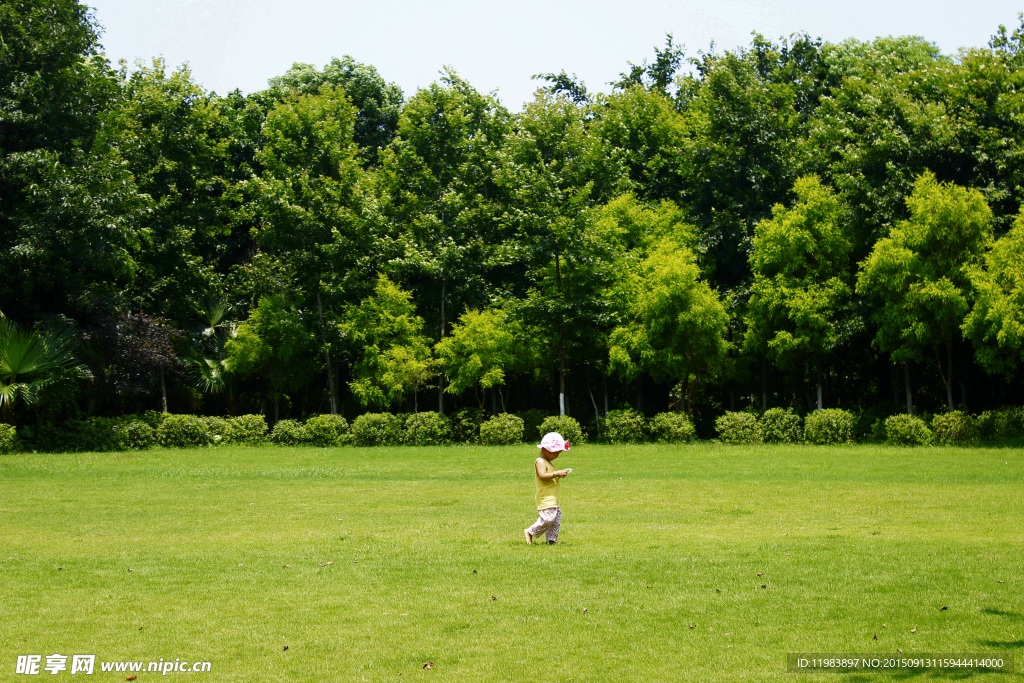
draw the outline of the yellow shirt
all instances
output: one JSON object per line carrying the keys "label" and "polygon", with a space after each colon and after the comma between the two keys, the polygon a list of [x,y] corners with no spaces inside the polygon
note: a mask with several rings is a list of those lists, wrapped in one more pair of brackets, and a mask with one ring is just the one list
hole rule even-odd
{"label": "yellow shirt", "polygon": [[[536,470],[535,466],[536,491],[536,502],[538,510],[558,507],[559,478],[554,478],[550,480],[542,480]],[[542,456],[537,460],[543,464],[545,473],[550,473],[555,471],[551,463]]]}

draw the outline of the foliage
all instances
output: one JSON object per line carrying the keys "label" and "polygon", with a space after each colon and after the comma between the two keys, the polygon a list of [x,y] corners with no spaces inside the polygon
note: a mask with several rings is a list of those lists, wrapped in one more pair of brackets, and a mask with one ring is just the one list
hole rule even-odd
{"label": "foliage", "polygon": [[578,421],[571,417],[567,416],[549,416],[543,421],[539,428],[540,436],[552,432],[556,432],[560,434],[564,440],[571,442],[574,445],[581,445],[586,443],[586,436]]}
{"label": "foliage", "polygon": [[139,450],[149,448],[156,440],[156,430],[143,421],[135,419],[122,420],[115,429],[115,444],[119,450]]}
{"label": "foliage", "polygon": [[937,415],[932,419],[931,426],[934,436],[935,443],[940,445],[961,446],[971,446],[976,444],[980,435],[980,428],[977,419],[960,411],[951,412]]}
{"label": "foliage", "polygon": [[0,454],[13,452],[17,435],[17,429],[12,425],[0,423]]}
{"label": "foliage", "polygon": [[850,412],[840,409],[826,409],[811,412],[804,418],[804,440],[809,443],[819,445],[853,443],[857,417]]}
{"label": "foliage", "polygon": [[517,348],[517,326],[510,323],[506,315],[494,309],[486,309],[482,311],[467,310],[452,327],[451,335],[444,338],[436,346],[437,353],[444,362],[449,383],[444,391],[458,395],[472,388],[482,411],[484,401],[482,391],[505,383],[505,369],[513,364]]}
{"label": "foliage", "polygon": [[765,411],[759,420],[761,426],[765,443],[799,443],[802,438],[801,418],[793,412],[793,408],[772,408]]}
{"label": "foliage", "polygon": [[426,411],[410,415],[404,420],[403,431],[403,443],[410,445],[432,446],[445,444],[451,442],[451,421],[445,416],[433,411]]}
{"label": "foliage", "polygon": [[213,443],[213,436],[210,432],[210,425],[204,418],[191,415],[172,414],[166,416],[156,431],[156,439],[162,446],[182,448],[203,446]]}
{"label": "foliage", "polygon": [[656,414],[649,422],[648,427],[651,436],[657,443],[683,443],[691,441],[695,435],[695,429],[692,422],[681,412],[664,412]]}
{"label": "foliage", "polygon": [[524,428],[524,420],[510,413],[502,413],[493,417],[481,424],[480,429],[481,443],[485,445],[509,445],[521,442],[523,438]]}
{"label": "foliage", "polygon": [[304,424],[309,443],[315,446],[326,447],[341,445],[349,427],[348,423],[343,416],[326,414],[310,416]]}
{"label": "foliage", "polygon": [[227,418],[227,441],[232,444],[259,446],[265,444],[269,435],[265,416],[249,414]]}
{"label": "foliage", "polygon": [[756,444],[763,443],[763,434],[761,426],[755,414],[748,412],[727,412],[715,420],[715,427],[721,441],[728,444]]}
{"label": "foliage", "polygon": [[485,412],[479,408],[467,408],[456,410],[451,416],[452,433],[455,440],[462,443],[480,443],[480,427],[485,417]]}
{"label": "foliage", "polygon": [[690,251],[665,237],[649,257],[642,262],[639,268],[622,286],[627,290],[622,296],[631,302],[630,311],[631,324],[615,328],[609,339],[609,367],[624,378],[632,378],[643,370],[657,379],[683,383],[686,411],[691,414],[693,396],[700,383],[709,380],[723,360],[729,345],[725,338],[728,317],[717,293],[699,279],[700,272]]}
{"label": "foliage", "polygon": [[276,422],[270,435],[270,441],[275,444],[285,446],[302,445],[310,443],[310,435],[304,424],[297,421],[289,419],[284,419]]}
{"label": "foliage", "polygon": [[1002,438],[1009,437],[1017,437],[1024,436],[1024,407],[1017,406],[1004,408],[996,411],[994,429],[995,435]]}
{"label": "foliage", "polygon": [[646,440],[648,433],[648,426],[644,416],[632,409],[612,410],[604,421],[604,437],[611,443],[638,443]]}
{"label": "foliage", "polygon": [[23,402],[29,405],[37,403],[44,390],[52,385],[89,376],[87,370],[78,359],[78,340],[73,327],[61,321],[53,320],[34,331],[22,330],[0,312],[0,410],[8,415],[16,402]]}
{"label": "foliage", "polygon": [[540,428],[547,416],[547,411],[540,409],[529,409],[515,414],[523,420],[523,441],[528,442],[539,441],[544,434],[540,432]]}
{"label": "foliage", "polygon": [[932,443],[933,434],[924,421],[918,417],[906,414],[902,414],[889,417],[885,421],[885,430],[886,442],[893,445],[908,446],[928,445]]}
{"label": "foliage", "polygon": [[357,417],[351,425],[352,441],[355,446],[389,446],[398,445],[402,442],[403,434],[403,425],[398,417],[389,413],[366,413]]}
{"label": "foliage", "polygon": [[359,307],[350,307],[340,328],[344,337],[357,352],[359,359],[353,366],[354,380],[348,385],[363,406],[388,407],[403,397],[411,390],[415,392],[432,374],[431,353],[428,341],[422,334],[424,321],[416,315],[411,295],[382,274],[377,281],[373,296],[363,300]]}

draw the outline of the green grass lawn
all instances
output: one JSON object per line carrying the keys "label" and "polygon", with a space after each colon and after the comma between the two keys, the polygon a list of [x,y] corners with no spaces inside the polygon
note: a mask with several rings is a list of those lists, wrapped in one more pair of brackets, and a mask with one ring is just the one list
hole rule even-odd
{"label": "green grass lawn", "polygon": [[[0,455],[0,680],[35,680],[14,674],[17,655],[96,654],[95,680],[124,680],[128,674],[99,672],[99,661],[177,659],[211,661],[211,673],[138,673],[139,679],[243,681],[887,681],[885,674],[786,674],[787,652],[1024,652],[1024,449],[770,446],[581,446],[555,462],[576,469],[563,483],[561,544],[525,546],[521,530],[534,521],[533,447],[152,450],[135,454]],[[952,680],[955,674],[902,673],[891,679]],[[1019,681],[1021,674],[963,674],[972,680]]]}

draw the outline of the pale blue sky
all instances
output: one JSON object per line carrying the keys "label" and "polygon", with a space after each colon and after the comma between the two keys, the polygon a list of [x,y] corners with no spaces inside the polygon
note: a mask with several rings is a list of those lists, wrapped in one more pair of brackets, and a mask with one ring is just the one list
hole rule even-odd
{"label": "pale blue sky", "polygon": [[862,0],[855,2],[744,0],[520,0],[516,2],[379,0],[375,2],[340,0],[88,0],[106,31],[101,40],[112,61],[163,56],[172,66],[188,61],[198,82],[222,94],[237,87],[246,93],[265,88],[267,79],[285,72],[294,61],[324,65],[332,57],[346,54],[377,67],[384,79],[397,83],[408,95],[436,80],[443,65],[451,65],[481,91],[498,90],[503,104],[517,111],[538,85],[530,79],[531,74],[562,70],[578,74],[592,91],[608,91],[606,83],[626,69],[626,62],[648,60],[670,31],[692,56],[713,42],[723,49],[748,44],[752,30],[773,38],[801,31],[835,42],[850,37],[866,40],[882,35],[922,35],[949,54],[961,47],[983,46],[1001,23],[1013,28],[1021,5],[1004,0],[973,2],[946,0]]}

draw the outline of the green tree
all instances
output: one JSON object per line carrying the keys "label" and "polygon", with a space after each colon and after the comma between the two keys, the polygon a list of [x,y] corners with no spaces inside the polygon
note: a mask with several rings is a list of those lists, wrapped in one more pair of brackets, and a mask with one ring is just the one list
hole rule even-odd
{"label": "green tree", "polygon": [[[860,265],[856,290],[875,301],[873,316],[879,326],[875,342],[897,362],[928,357],[928,351],[934,351],[934,363],[945,385],[949,411],[955,410],[952,392],[954,345],[962,335],[961,328],[972,304],[972,290],[968,272],[979,264],[992,239],[992,214],[982,194],[977,190],[941,183],[930,173],[925,173],[915,182],[913,194],[906,200],[910,218],[897,224],[889,236],[878,241],[868,257]],[[946,352],[945,366],[939,352],[943,347]]]}
{"label": "green tree", "polygon": [[266,381],[273,398],[274,409],[273,422],[277,422],[279,418],[279,396],[308,382],[316,367],[312,351],[316,348],[315,337],[306,328],[300,311],[283,295],[273,295],[262,298],[247,320],[238,326],[236,334],[224,343],[227,354],[226,365],[230,371],[240,376],[259,376]]}
{"label": "green tree", "polygon": [[749,331],[744,343],[750,351],[769,350],[780,363],[811,359],[815,367],[818,411],[823,409],[822,380],[822,360],[848,337],[856,322],[849,310],[852,276],[850,264],[851,243],[843,227],[843,207],[838,197],[814,175],[797,179],[793,190],[797,198],[792,208],[775,205],[772,218],[757,224],[750,261],[754,276],[746,321]]}
{"label": "green tree", "polygon": [[972,340],[978,362],[989,372],[1010,375],[1024,358],[1024,211],[1019,215],[1010,231],[996,241],[984,256],[984,268],[979,263],[968,270],[973,289],[974,305],[962,324],[963,331]]}
{"label": "green tree", "polygon": [[700,384],[711,379],[724,359],[729,346],[725,338],[728,315],[717,293],[700,278],[700,271],[690,250],[667,238],[663,238],[622,284],[621,296],[630,302],[629,317],[624,325],[615,328],[610,337],[609,363],[612,371],[628,379],[644,370],[656,379],[680,384],[686,412],[692,414],[693,397]]}
{"label": "green tree", "polygon": [[340,327],[342,335],[357,357],[352,369],[353,381],[349,383],[350,389],[362,405],[387,408],[406,396],[410,390],[416,392],[431,375],[431,345],[423,333],[424,320],[416,315],[411,293],[404,291],[383,274],[378,277],[373,296],[366,298],[357,306],[349,306]]}
{"label": "green tree", "polygon": [[480,311],[468,310],[461,315],[458,322],[453,325],[452,334],[439,342],[436,347],[437,354],[443,360],[448,376],[446,392],[457,395],[472,389],[482,415],[484,406],[484,391],[505,384],[507,371],[515,365],[518,347],[518,325],[503,312],[495,309],[485,309]]}
{"label": "green tree", "polygon": [[321,352],[324,358],[333,415],[338,406],[335,366],[332,362],[333,332],[339,323],[332,316],[346,296],[364,289],[366,261],[379,258],[370,242],[374,236],[366,223],[362,176],[352,138],[355,113],[345,94],[327,83],[316,95],[290,95],[270,111],[263,125],[264,144],[255,155],[264,172],[242,185],[251,200],[250,207],[255,225],[253,232],[258,245],[286,264],[302,304],[317,311]]}

